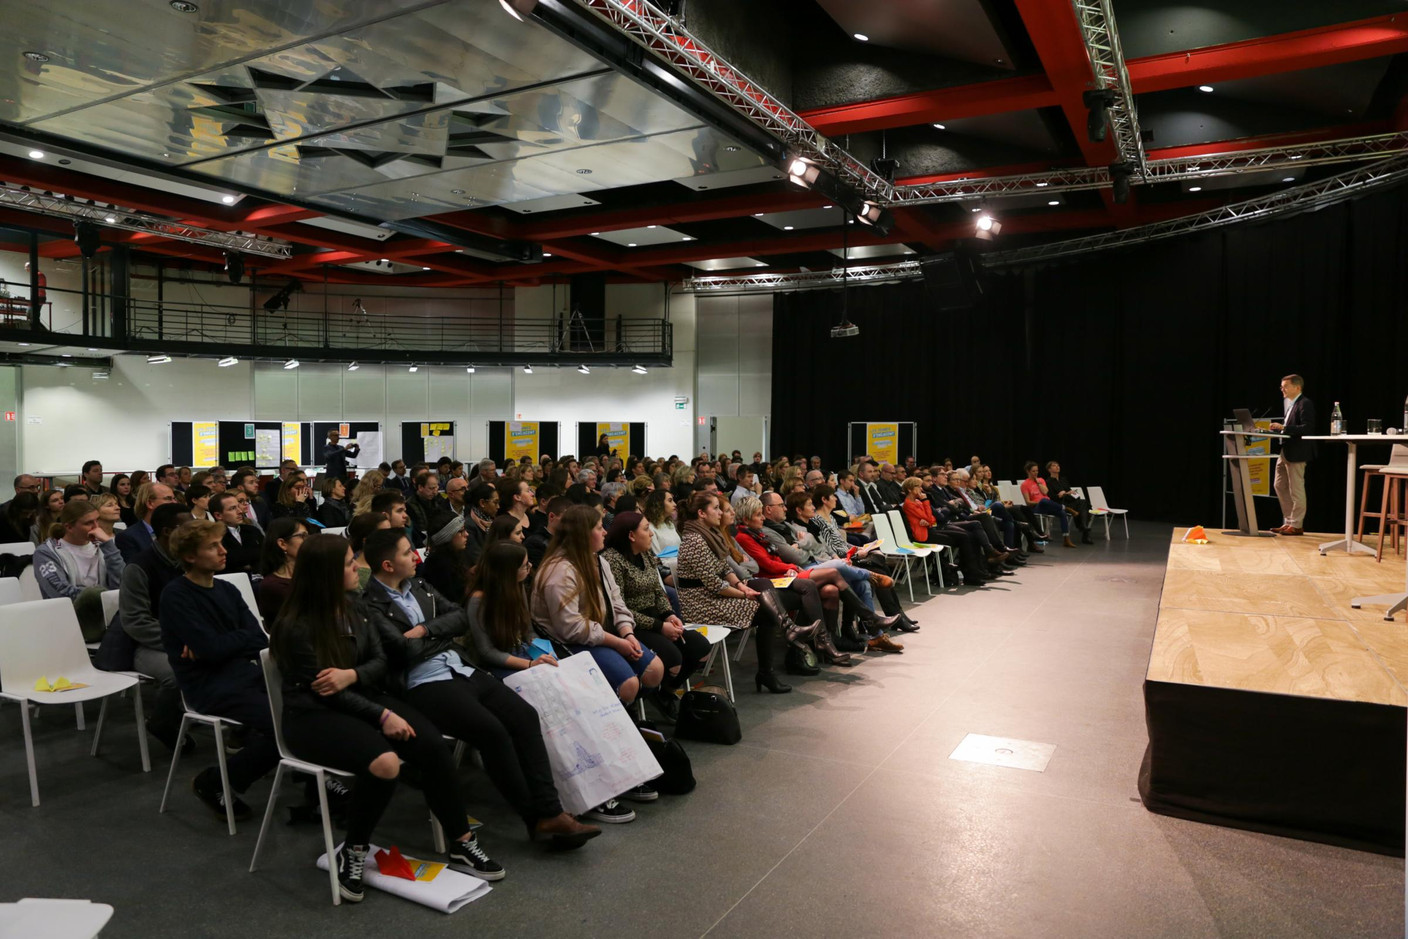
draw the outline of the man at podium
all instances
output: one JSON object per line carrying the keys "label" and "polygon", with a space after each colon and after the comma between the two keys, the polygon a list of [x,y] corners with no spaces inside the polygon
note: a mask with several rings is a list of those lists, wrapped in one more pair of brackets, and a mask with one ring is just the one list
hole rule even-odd
{"label": "man at podium", "polygon": [[1304,481],[1306,463],[1316,456],[1315,442],[1300,439],[1315,432],[1316,414],[1313,402],[1303,394],[1304,380],[1299,374],[1290,374],[1281,379],[1280,386],[1285,408],[1283,421],[1270,423],[1270,430],[1286,435],[1277,457],[1274,486],[1284,517],[1283,525],[1270,530],[1280,535],[1299,536],[1304,534],[1303,528],[1306,510],[1306,495]]}

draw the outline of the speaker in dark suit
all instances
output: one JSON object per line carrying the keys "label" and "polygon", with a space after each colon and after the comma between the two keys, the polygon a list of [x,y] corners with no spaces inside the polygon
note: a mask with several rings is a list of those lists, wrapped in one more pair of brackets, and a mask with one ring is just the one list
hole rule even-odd
{"label": "speaker in dark suit", "polygon": [[1316,443],[1302,437],[1317,434],[1319,426],[1315,407],[1312,401],[1302,393],[1304,384],[1302,377],[1294,374],[1281,379],[1281,392],[1289,404],[1283,421],[1270,423],[1272,430],[1286,435],[1277,458],[1275,473],[1275,489],[1284,517],[1283,526],[1272,530],[1284,535],[1302,535],[1307,505],[1304,481],[1306,464],[1316,456]]}

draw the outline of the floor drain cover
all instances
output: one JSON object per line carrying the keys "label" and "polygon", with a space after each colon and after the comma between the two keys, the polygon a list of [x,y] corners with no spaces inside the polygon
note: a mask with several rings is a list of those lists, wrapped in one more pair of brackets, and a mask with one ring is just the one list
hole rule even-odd
{"label": "floor drain cover", "polygon": [[1043,772],[1048,764],[1056,748],[1054,744],[969,733],[950,755],[951,759]]}

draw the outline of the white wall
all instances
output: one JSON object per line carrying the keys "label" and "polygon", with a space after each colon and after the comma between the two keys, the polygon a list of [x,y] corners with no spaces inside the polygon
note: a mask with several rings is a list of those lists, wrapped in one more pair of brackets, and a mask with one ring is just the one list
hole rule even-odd
{"label": "white wall", "polygon": [[[542,420],[562,423],[562,449],[573,449],[577,421],[640,421],[648,424],[647,450],[653,455],[693,453],[696,409],[696,325],[694,297],[675,293],[668,301],[674,332],[674,367],[638,375],[625,368],[598,368],[583,376],[573,368],[538,368],[531,377],[516,369],[479,369],[471,376],[461,368],[422,367],[414,374],[402,366],[363,366],[353,373],[338,365],[307,364],[287,372],[275,363],[247,363],[220,369],[210,360],[177,359],[167,365],[149,366],[143,356],[115,356],[110,380],[96,381],[89,369],[24,366],[20,376],[20,468],[42,473],[72,473],[88,458],[100,459],[109,470],[150,469],[169,459],[169,422],[207,419],[316,420],[339,418],[381,421],[387,440],[387,458],[399,455],[399,422],[437,418],[457,421],[457,455],[468,462],[487,453],[487,422],[494,420]],[[611,285],[606,294],[611,316],[658,318],[665,314],[665,290],[657,285]],[[552,308],[551,288],[518,289],[515,305],[524,317],[545,316]],[[687,409],[675,410],[675,396],[688,397]]]}
{"label": "white wall", "polygon": [[[697,302],[697,362],[698,414],[717,419],[718,434],[715,440],[715,450],[742,449],[749,455],[758,447],[763,425],[771,410],[772,338],[772,295],[763,294],[725,297],[700,297]],[[708,428],[697,426],[696,439],[702,445],[708,438]]]}

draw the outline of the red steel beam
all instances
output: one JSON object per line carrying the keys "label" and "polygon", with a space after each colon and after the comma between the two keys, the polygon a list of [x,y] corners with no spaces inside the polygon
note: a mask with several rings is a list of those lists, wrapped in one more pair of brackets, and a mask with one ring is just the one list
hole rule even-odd
{"label": "red steel beam", "polygon": [[1045,75],[1038,74],[925,91],[876,100],[812,109],[800,113],[801,117],[822,134],[833,137],[854,133],[925,124],[998,113],[1039,108],[1057,105],[1059,101],[1050,81]]}
{"label": "red steel beam", "polygon": [[1015,0],[1017,8],[1087,165],[1095,166],[1112,164],[1117,158],[1115,135],[1111,129],[1103,143],[1091,143],[1086,134],[1087,110],[1082,100],[1083,93],[1093,87],[1094,78],[1073,6],[1068,2],[1054,2],[1050,0]]}

